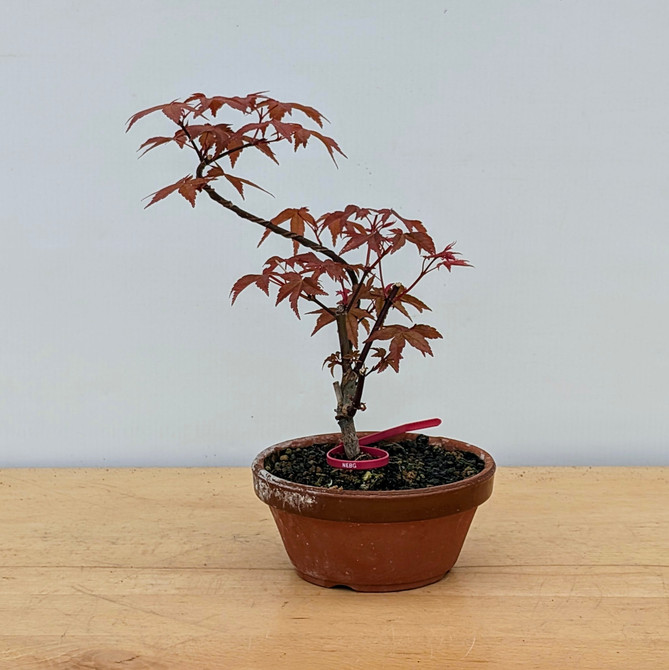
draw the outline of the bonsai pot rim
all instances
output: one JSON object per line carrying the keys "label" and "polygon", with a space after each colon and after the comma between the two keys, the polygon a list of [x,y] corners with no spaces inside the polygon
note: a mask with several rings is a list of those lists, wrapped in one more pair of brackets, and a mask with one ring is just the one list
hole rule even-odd
{"label": "bonsai pot rim", "polygon": [[[475,475],[454,483],[417,489],[386,491],[343,490],[319,487],[293,482],[274,476],[264,468],[264,461],[271,453],[287,448],[300,448],[319,443],[336,445],[340,441],[338,432],[297,438],[276,444],[260,452],[253,462],[252,467],[255,494],[264,502],[272,507],[304,516],[335,521],[362,523],[387,523],[413,521],[442,517],[474,508],[486,501],[492,493],[494,475],[496,466],[492,456],[482,449],[468,443],[444,437],[429,437],[429,443],[451,450],[460,450],[474,454],[484,462],[484,469]],[[417,437],[417,433],[402,433],[396,439]],[[371,434],[365,431],[361,436]]]}

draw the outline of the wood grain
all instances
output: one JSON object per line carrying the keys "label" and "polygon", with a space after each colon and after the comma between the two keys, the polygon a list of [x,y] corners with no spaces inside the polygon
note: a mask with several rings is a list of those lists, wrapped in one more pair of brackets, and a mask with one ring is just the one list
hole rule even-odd
{"label": "wood grain", "polygon": [[[224,469],[84,469],[0,470],[0,670],[131,669],[180,670],[332,668],[348,669],[385,668],[551,668],[617,669],[669,667],[669,468],[500,468],[493,498],[479,510],[458,565],[443,582],[419,590],[393,594],[359,594],[344,589],[324,590],[301,581],[292,572],[267,508],[254,497],[247,469]],[[340,623],[345,617],[353,622],[356,639],[364,637],[365,645],[349,642]]]}

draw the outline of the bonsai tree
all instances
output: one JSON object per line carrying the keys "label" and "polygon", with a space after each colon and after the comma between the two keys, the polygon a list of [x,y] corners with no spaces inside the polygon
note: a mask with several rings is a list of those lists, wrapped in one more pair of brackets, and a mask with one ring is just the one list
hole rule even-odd
{"label": "bonsai tree", "polygon": [[[407,344],[425,356],[433,354],[429,341],[442,337],[432,325],[414,322],[413,317],[431,309],[413,293],[418,284],[432,271],[470,265],[454,251],[452,243],[439,250],[421,221],[403,217],[392,208],[376,209],[349,204],[340,210],[313,215],[306,206],[284,209],[269,219],[243,209],[230,198],[235,195],[243,199],[245,187],[262,188],[238,173],[242,153],[256,151],[278,164],[275,146],[284,142],[296,151],[315,141],[323,145],[333,161],[344,154],[334,139],[321,133],[325,117],[314,108],[301,104],[280,102],[258,92],[242,97],[206,96],[197,92],[183,101],[175,101],[140,111],[129,118],[127,130],[145,116],[159,112],[176,127],[173,135],[150,137],[139,147],[143,154],[165,144],[175,144],[180,149],[193,152],[194,172],[153,193],[147,207],[176,192],[194,206],[202,194],[241,219],[264,228],[261,243],[272,233],[292,241],[292,254],[268,258],[260,272],[240,277],[231,289],[232,302],[252,284],[268,295],[275,294],[276,305],[286,302],[299,319],[303,308],[316,318],[312,335],[327,326],[336,333],[337,349],[323,363],[338,377],[334,384],[337,418],[347,459],[356,460],[360,451],[355,425],[356,412],[364,410],[363,395],[366,377],[392,369],[398,373]],[[383,265],[388,257],[400,252],[405,256],[404,267],[414,267],[413,275],[406,285],[390,280]],[[307,126],[291,119],[298,114]]]}

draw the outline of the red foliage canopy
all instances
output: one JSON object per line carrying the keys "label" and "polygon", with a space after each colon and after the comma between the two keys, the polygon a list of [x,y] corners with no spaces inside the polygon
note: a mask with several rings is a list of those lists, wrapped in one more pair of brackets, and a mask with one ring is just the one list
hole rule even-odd
{"label": "red foliage canopy", "polygon": [[[392,208],[378,209],[347,205],[343,209],[314,216],[307,207],[287,208],[270,219],[263,219],[243,210],[214,189],[214,182],[226,183],[243,198],[245,187],[262,188],[235,172],[241,153],[253,149],[278,164],[273,145],[284,142],[299,150],[314,140],[323,145],[332,159],[344,155],[336,141],[320,132],[326,118],[314,108],[302,104],[280,102],[260,92],[241,97],[206,96],[199,92],[186,99],[152,107],[134,114],[128,121],[127,130],[147,115],[160,112],[177,127],[173,135],[152,137],[141,145],[142,154],[170,142],[197,155],[197,171],[153,193],[147,207],[177,192],[193,206],[202,192],[238,215],[265,228],[259,244],[272,232],[292,240],[292,256],[269,258],[260,273],[246,275],[237,280],[230,291],[233,303],[246,288],[254,284],[266,294],[276,291],[276,304],[286,302],[300,319],[300,306],[306,303],[317,308],[309,312],[317,317],[312,334],[335,322],[339,330],[340,349],[325,360],[332,371],[338,366],[356,376],[360,386],[356,402],[359,407],[362,382],[368,374],[391,368],[398,372],[406,344],[426,355],[434,354],[428,340],[441,338],[441,334],[431,325],[413,323],[410,308],[421,314],[430,308],[412,292],[427,274],[442,267],[469,266],[448,244],[440,252],[421,221],[403,217]],[[415,263],[414,274],[406,284],[388,284],[384,272],[384,260],[400,251],[412,250]],[[297,113],[320,128],[315,130],[292,120]],[[391,314],[407,319],[411,325],[387,323]],[[230,118],[222,123],[216,119],[224,112],[242,121],[235,126]],[[387,341],[387,348],[375,345]],[[369,355],[375,362],[366,363]]]}

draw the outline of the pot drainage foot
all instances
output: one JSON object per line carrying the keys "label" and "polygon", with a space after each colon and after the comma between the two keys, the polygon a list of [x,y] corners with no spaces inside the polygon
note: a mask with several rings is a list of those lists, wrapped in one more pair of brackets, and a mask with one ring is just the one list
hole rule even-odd
{"label": "pot drainage foot", "polygon": [[415,589],[430,585],[443,579],[448,572],[428,578],[406,583],[394,584],[368,584],[346,583],[339,581],[331,581],[296,571],[299,577],[312,584],[326,588],[343,588],[359,592],[391,592]]}

